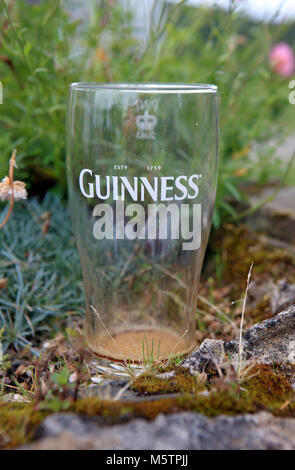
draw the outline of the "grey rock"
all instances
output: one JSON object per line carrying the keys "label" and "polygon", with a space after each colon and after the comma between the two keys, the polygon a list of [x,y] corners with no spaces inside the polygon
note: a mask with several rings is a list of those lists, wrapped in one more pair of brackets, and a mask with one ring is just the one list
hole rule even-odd
{"label": "grey rock", "polygon": [[262,156],[268,155],[274,159],[272,160],[280,160],[287,165],[290,161],[295,150],[295,134],[287,135],[282,136],[280,132],[280,135],[275,136],[267,141],[259,142],[255,141],[251,142],[251,146],[250,157],[253,161],[258,163]]}
{"label": "grey rock", "polygon": [[[101,399],[105,399],[109,400],[114,399],[118,399],[122,402],[132,402],[153,401],[161,399],[170,398],[182,395],[179,393],[159,394],[155,394],[151,396],[142,396],[137,392],[129,388],[130,382],[123,380],[113,379],[111,380],[106,380],[103,384],[96,386],[94,384],[82,390],[79,395],[80,398],[91,397],[96,397]],[[158,375],[162,378],[167,378],[173,376],[174,372],[172,371],[171,373]]]}
{"label": "grey rock", "polygon": [[[279,314],[273,317],[253,326],[245,332],[242,341],[242,356],[244,361],[248,361],[266,364],[279,363],[295,363],[295,305],[292,305]],[[220,367],[230,360],[233,364],[239,360],[239,338],[232,341],[226,342],[219,340],[211,340],[207,339],[203,342],[198,350],[192,352],[190,356],[183,361],[179,366],[188,368],[191,374],[195,374],[201,372],[209,366]]]}
{"label": "grey rock", "polygon": [[281,188],[275,195],[274,188],[265,188],[256,194],[248,194],[248,207],[253,207],[262,201],[265,201],[272,196],[274,198],[262,206],[259,210],[254,212],[247,218],[247,222],[253,229],[265,232],[270,236],[293,244],[295,240],[295,187]]}
{"label": "grey rock", "polygon": [[202,343],[199,349],[196,350],[191,353],[188,358],[187,358],[179,364],[179,367],[183,367],[188,368],[190,373],[194,375],[208,369],[209,365],[215,367],[217,363],[218,367],[225,361],[224,341],[220,340],[205,339]]}
{"label": "grey rock", "polygon": [[256,306],[259,301],[266,295],[269,300],[270,307],[272,314],[279,313],[285,308],[293,304],[295,300],[295,284],[288,283],[285,279],[281,279],[275,282],[271,279],[263,282],[252,281],[249,286],[247,302],[247,310],[253,310]]}
{"label": "grey rock", "polygon": [[[103,399],[114,399],[119,393],[121,395],[120,399],[125,400],[132,400],[135,398],[135,394],[128,388],[126,388],[128,382],[127,380],[113,379],[105,380],[102,384],[96,385],[92,384],[92,385],[85,388],[80,394],[81,397],[99,397]],[[122,394],[122,390],[124,390]]]}
{"label": "grey rock", "polygon": [[46,418],[41,426],[41,432],[39,440],[21,448],[35,450],[51,449],[73,449],[146,450],[184,450],[191,449],[204,450],[257,449],[261,450],[272,449],[280,449],[284,450],[295,449],[295,419],[281,418],[275,418],[265,411],[254,415],[246,415],[233,417],[225,416],[219,416],[215,418],[208,418],[202,415],[190,412],[167,415],[160,415],[153,421],[149,422],[142,419],[136,419],[125,424],[110,426],[95,425],[90,418],[80,417],[70,414],[56,414]]}
{"label": "grey rock", "polygon": [[[190,412],[168,415],[160,415],[153,421],[135,418],[131,414],[118,424],[110,425],[112,421],[102,416],[90,418],[69,413],[59,413],[47,417],[40,426],[34,442],[23,447],[25,449],[69,449],[150,450],[223,449],[295,449],[295,418],[277,418],[268,413],[264,412],[253,415],[243,415],[232,417],[222,415],[214,418],[208,418],[202,415]],[[274,362],[295,363],[295,306],[293,305],[274,317],[252,327],[243,336],[243,360],[268,364]],[[187,367],[192,375],[201,372],[210,365],[218,369],[223,367],[230,359],[233,363],[238,360],[239,348],[238,339],[228,342],[206,339],[199,349],[193,352],[186,360],[181,363],[181,367]]]}

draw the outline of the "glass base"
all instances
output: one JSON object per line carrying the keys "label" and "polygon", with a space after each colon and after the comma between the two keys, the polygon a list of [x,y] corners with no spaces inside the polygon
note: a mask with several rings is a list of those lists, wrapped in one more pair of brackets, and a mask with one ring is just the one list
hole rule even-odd
{"label": "glass base", "polygon": [[174,356],[188,354],[195,346],[195,342],[183,337],[168,329],[162,329],[150,328],[152,329],[130,330],[121,331],[112,335],[112,338],[109,334],[88,338],[89,347],[96,355],[112,360],[116,360],[122,362],[151,363],[164,360]]}

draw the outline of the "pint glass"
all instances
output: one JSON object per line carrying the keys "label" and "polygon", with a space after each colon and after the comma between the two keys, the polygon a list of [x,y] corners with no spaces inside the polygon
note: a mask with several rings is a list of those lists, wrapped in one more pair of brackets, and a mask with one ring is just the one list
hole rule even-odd
{"label": "pint glass", "polygon": [[90,349],[100,356],[119,361],[160,361],[176,355],[184,355],[195,347],[196,310],[199,279],[211,224],[217,182],[218,142],[217,89],[214,85],[192,84],[103,84],[81,82],[70,85],[67,118],[67,167],[69,198],[74,233],[80,257],[85,291],[86,312],[85,319],[85,332]]}

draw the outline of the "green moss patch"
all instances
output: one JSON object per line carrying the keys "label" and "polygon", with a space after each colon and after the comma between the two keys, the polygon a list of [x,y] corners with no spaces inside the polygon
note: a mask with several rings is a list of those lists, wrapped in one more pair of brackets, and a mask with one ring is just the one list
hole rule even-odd
{"label": "green moss patch", "polygon": [[295,394],[288,379],[280,367],[271,367],[267,365],[258,365],[249,372],[250,378],[245,380],[243,386],[251,397],[253,402],[260,403],[269,408],[274,409],[279,408],[288,400],[295,399]]}
{"label": "green moss patch", "polygon": [[[247,279],[250,267],[253,261],[253,269],[251,275],[251,279],[257,287],[257,291],[249,292],[244,326],[245,330],[257,323],[273,316],[271,305],[272,292],[267,287],[272,280],[275,284],[280,280],[284,280],[289,285],[295,284],[295,256],[294,251],[272,245],[263,235],[253,231],[246,226],[240,225],[227,224],[221,229],[214,232],[211,239],[203,276],[201,281],[197,309],[197,329],[198,339],[200,343],[207,337],[229,340],[234,338],[237,334],[233,324],[239,329],[242,304],[239,300],[244,297]],[[289,305],[284,304],[284,308]]]}
{"label": "green moss patch", "polygon": [[[212,417],[222,414],[233,415],[248,413],[253,413],[262,409],[270,411],[277,416],[295,416],[295,394],[282,367],[274,367],[266,365],[256,365],[250,369],[242,383],[233,378],[225,377],[213,380],[211,384],[207,383],[201,392],[198,383],[194,378],[190,381],[183,371],[177,375],[175,381],[167,379],[166,392],[183,391],[181,396],[148,401],[118,402],[93,397],[81,399],[69,404],[67,411],[94,417],[99,417],[102,424],[113,424],[125,422],[135,417],[142,417],[149,420],[154,418],[160,413],[166,414],[183,411],[192,411]],[[13,403],[8,404],[3,402],[0,406],[0,448],[12,448],[25,443],[33,439],[37,426],[52,412],[43,410],[44,403],[27,404]],[[137,387],[145,394],[148,390],[159,391],[159,383],[147,375],[138,380]],[[162,386],[164,379],[160,379]],[[290,366],[293,372],[294,367]]]}
{"label": "green moss patch", "polygon": [[37,409],[36,405],[25,403],[12,403],[0,402],[0,448],[13,448],[23,444],[33,439],[36,427],[38,426],[49,413]]}
{"label": "green moss patch", "polygon": [[170,393],[178,393],[176,392],[185,393],[196,393],[201,391],[205,386],[199,381],[197,376],[195,377],[190,374],[187,369],[179,367],[175,372],[175,373],[172,377],[162,378],[161,379],[160,374],[150,373],[144,374],[138,377],[134,382],[131,387],[141,395],[163,394]]}
{"label": "green moss patch", "polygon": [[232,276],[234,272],[234,279],[237,286],[244,290],[250,264],[254,262],[255,269],[252,274],[268,280],[270,271],[275,278],[284,277],[287,275],[290,280],[295,281],[295,256],[284,249],[271,247],[262,239],[259,234],[242,225],[240,226],[226,225],[215,241],[215,246],[220,249],[223,263],[224,282],[233,282]]}

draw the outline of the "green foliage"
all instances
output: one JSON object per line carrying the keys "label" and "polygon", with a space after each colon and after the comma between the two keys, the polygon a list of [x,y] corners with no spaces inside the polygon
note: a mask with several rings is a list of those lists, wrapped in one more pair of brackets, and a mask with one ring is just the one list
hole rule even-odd
{"label": "green foliage", "polygon": [[234,215],[235,211],[227,201],[228,195],[238,200],[244,196],[236,189],[241,179],[252,178],[265,180],[274,174],[279,175],[278,168],[271,163],[271,153],[267,149],[256,164],[248,156],[252,140],[264,140],[278,133],[286,132],[294,126],[294,119],[288,101],[288,82],[270,71],[268,57],[270,46],[291,31],[291,25],[280,26],[251,22],[234,10],[234,1],[229,11],[202,7],[196,8],[188,7],[183,0],[176,6],[164,6],[159,18],[155,20],[155,8],[152,13],[149,38],[145,46],[134,38],[131,13],[122,8],[121,3],[101,1],[91,4],[89,19],[82,22],[73,20],[65,7],[69,3],[56,0],[44,0],[29,6],[25,0],[16,2],[0,0],[1,45],[0,76],[4,90],[4,102],[1,106],[0,167],[4,169],[12,148],[19,148],[18,159],[22,178],[43,194],[43,187],[55,185],[59,191],[65,192],[65,140],[64,136],[67,86],[74,81],[160,81],[214,83],[218,85],[220,91],[221,153],[221,170],[214,223],[218,226],[224,214]]}
{"label": "green foliage", "polygon": [[74,394],[75,384],[69,384],[69,373],[68,368],[64,367],[57,372],[52,373],[49,379],[50,387],[47,392],[44,398],[38,405],[38,410],[45,410],[55,412],[63,411],[68,410],[71,405],[72,398],[70,393]]}
{"label": "green foliage", "polygon": [[[58,198],[47,194],[41,205],[35,200],[22,203],[17,203],[8,224],[0,232],[0,278],[7,278],[7,288],[1,289],[0,308],[0,329],[4,328],[2,339],[4,351],[11,343],[16,349],[31,344],[31,340],[34,336],[34,346],[39,345],[35,335],[40,339],[41,334],[53,334],[65,321],[69,312],[73,315],[82,311],[84,298],[82,287],[79,261],[71,230],[70,222],[68,213]],[[44,234],[44,216],[51,222],[48,231]]]}
{"label": "green foliage", "polygon": [[[288,101],[288,81],[271,72],[268,61],[270,46],[285,37],[291,42],[293,25],[277,25],[251,22],[231,8],[228,12],[216,9],[188,7],[183,0],[176,6],[164,6],[159,18],[152,11],[149,37],[145,45],[135,38],[131,14],[117,2],[98,1],[92,8],[88,20],[74,21],[69,14],[68,1],[42,0],[32,5],[25,0],[0,0],[0,79],[3,85],[4,102],[0,107],[0,175],[5,176],[12,148],[18,147],[18,179],[24,179],[34,192],[43,195],[48,187],[55,187],[60,194],[65,194],[65,128],[66,98],[69,83],[77,81],[157,81],[215,83],[219,86],[221,137],[220,144],[221,164],[214,224],[219,226],[225,215],[235,216],[235,209],[228,201],[229,196],[236,200],[244,199],[239,183],[247,178],[264,183],[274,175],[280,178],[281,166],[272,160],[273,148],[263,147],[256,162],[249,157],[252,140],[264,141],[276,135],[282,135],[294,127],[294,112]],[[0,277],[8,278],[8,288],[1,291],[0,308],[0,328],[4,327],[3,345],[5,351],[11,343],[16,348],[28,345],[35,334],[54,330],[56,317],[63,319],[69,310],[79,313],[83,304],[79,263],[71,232],[69,218],[58,199],[47,196],[41,205],[35,201],[16,205],[12,217],[0,234]],[[51,225],[49,231],[42,236],[42,212],[51,211]],[[153,351],[144,351],[147,362],[157,357],[157,349],[155,344]]]}
{"label": "green foliage", "polygon": [[[142,394],[177,393],[177,396],[164,397],[158,399],[139,401],[111,400],[98,396],[88,397],[72,400],[69,391],[61,393],[41,402],[35,399],[33,403],[12,403],[0,402],[0,422],[1,436],[7,438],[0,441],[0,448],[14,448],[31,440],[36,434],[37,428],[45,417],[56,411],[66,411],[95,418],[103,425],[119,424],[135,417],[141,417],[148,420],[153,420],[160,414],[168,414],[187,411],[194,413],[200,413],[209,417],[221,415],[233,416],[248,413],[256,413],[264,410],[276,416],[294,418],[295,414],[294,391],[290,383],[290,374],[294,373],[290,365],[282,367],[266,365],[252,365],[252,369],[244,377],[242,385],[236,376],[211,377],[211,382],[207,381],[203,384],[198,383],[198,378],[191,376],[188,372],[180,369],[175,376],[169,379],[158,378],[153,374],[139,376],[133,384],[134,388]],[[208,393],[197,393],[204,389]]]}
{"label": "green foliage", "polygon": [[62,400],[58,397],[53,395],[51,391],[49,391],[45,401],[39,403],[38,409],[44,411],[50,411],[55,413],[65,411],[69,409],[71,405],[70,401],[66,399]]}
{"label": "green foliage", "polygon": [[[3,348],[2,343],[4,332],[4,328],[1,328],[0,331],[0,372],[5,372],[11,365],[11,363],[7,354],[3,354]],[[4,376],[2,373],[2,379],[0,382],[0,395],[3,391],[4,385]]]}
{"label": "green foliage", "polygon": [[60,387],[66,386],[68,384],[69,376],[70,376],[69,372],[65,366],[63,369],[62,369],[58,372],[56,372],[51,375],[51,379],[55,384],[56,385]]}

